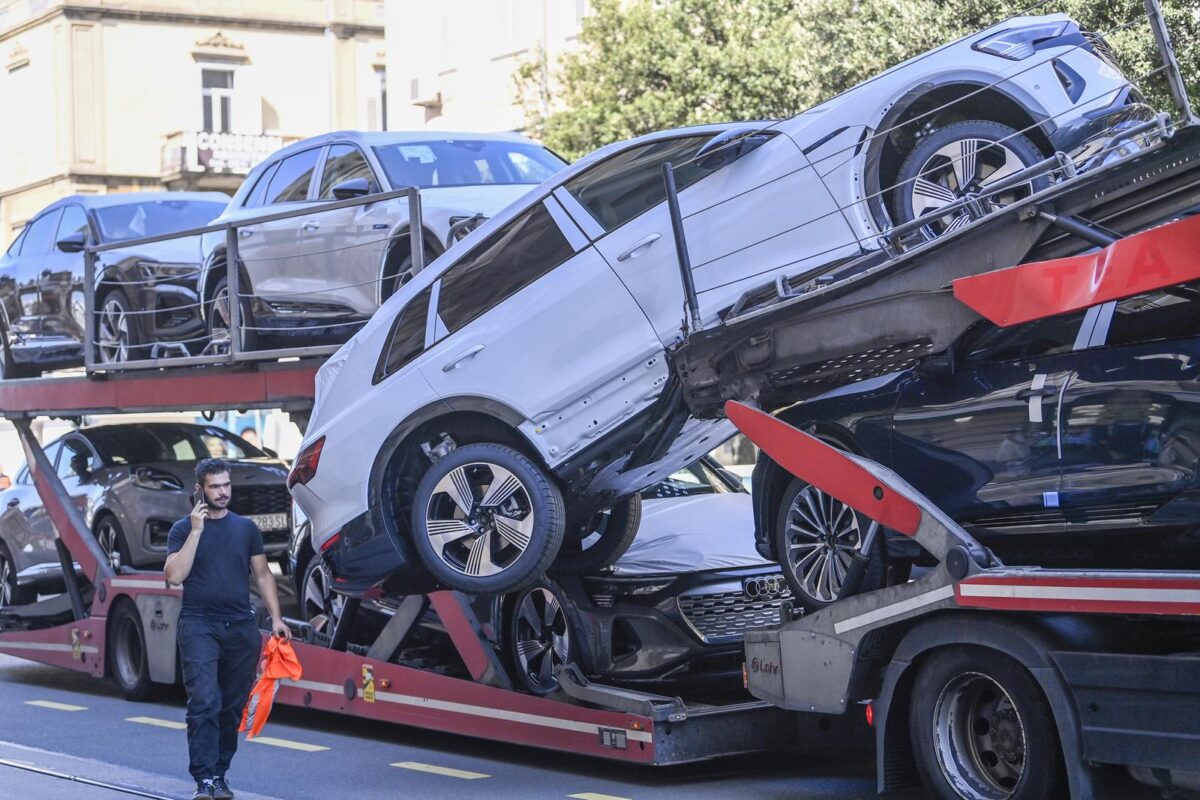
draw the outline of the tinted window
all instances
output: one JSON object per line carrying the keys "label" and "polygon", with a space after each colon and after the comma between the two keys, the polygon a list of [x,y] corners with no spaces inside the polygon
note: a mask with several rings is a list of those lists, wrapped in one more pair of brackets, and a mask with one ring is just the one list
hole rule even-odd
{"label": "tinted window", "polygon": [[29,227],[27,226],[21,230],[21,231],[8,248],[7,253],[10,256],[15,257],[19,255],[21,250],[21,246]]}
{"label": "tinted window", "polygon": [[52,469],[56,467],[58,455],[62,448],[63,441],[61,438],[45,448],[44,451],[47,459]]}
{"label": "tinted window", "polygon": [[564,185],[606,231],[611,231],[665,200],[662,165],[669,162],[676,166],[675,178],[677,190],[681,191],[708,173],[693,163],[687,163],[711,136],[706,135],[667,140],[629,149],[611,157],[571,180]]}
{"label": "tinted window", "polygon": [[166,199],[131,203],[98,208],[95,212],[102,242],[123,241],[168,234],[206,226],[226,209],[224,204],[216,202]]}
{"label": "tinted window", "polygon": [[431,288],[427,287],[415,296],[401,312],[393,324],[392,332],[387,345],[381,356],[375,379],[376,383],[395,372],[421,353],[424,348]]}
{"label": "tinted window", "polygon": [[264,203],[267,190],[271,180],[279,164],[273,164],[265,169],[261,172],[253,189],[247,197],[244,203],[244,207],[251,208],[261,207]]}
{"label": "tinted window", "polygon": [[1180,339],[1200,336],[1200,284],[1190,284],[1128,299],[1118,302],[1105,343],[1110,346],[1128,345],[1159,340]]}
{"label": "tinted window", "polygon": [[232,459],[262,457],[264,453],[243,440],[222,429],[208,426],[174,426],[151,425],[138,427],[126,426],[89,430],[88,435],[93,445],[108,462],[119,464],[139,464],[158,461],[193,461],[213,457]]}
{"label": "tinted window", "polygon": [[443,141],[407,142],[374,147],[375,153],[394,189],[410,186],[425,188],[438,186],[539,183],[563,167],[565,163],[540,146],[517,142],[458,140]]}
{"label": "tinted window", "polygon": [[92,455],[87,445],[77,439],[69,439],[64,442],[57,469],[57,473],[60,478],[67,478],[80,475],[80,471],[93,469],[95,465],[92,462]]}
{"label": "tinted window", "polygon": [[1079,312],[1031,322],[1005,329],[984,322],[968,334],[961,352],[965,364],[973,366],[989,363],[1038,358],[1070,352],[1074,346],[1085,312]]}
{"label": "tinted window", "polygon": [[330,148],[323,170],[318,198],[324,200],[334,200],[333,188],[349,180],[360,178],[366,179],[371,186],[372,193],[378,190],[371,169],[361,151],[351,145],[335,145]]}
{"label": "tinted window", "polygon": [[456,331],[574,255],[572,249],[541,202],[510,222],[477,246],[443,275],[438,307],[439,315],[451,333]]}
{"label": "tinted window", "polygon": [[48,253],[53,245],[61,212],[59,208],[38,218],[29,225],[26,232],[21,250],[21,256],[36,256]]}
{"label": "tinted window", "polygon": [[86,215],[82,208],[73,204],[64,208],[62,218],[59,225],[56,241],[77,233],[83,234],[86,242],[91,239]]}
{"label": "tinted window", "polygon": [[314,148],[289,157],[281,161],[270,181],[266,194],[266,205],[281,203],[302,201],[306,199],[309,185],[321,148]]}

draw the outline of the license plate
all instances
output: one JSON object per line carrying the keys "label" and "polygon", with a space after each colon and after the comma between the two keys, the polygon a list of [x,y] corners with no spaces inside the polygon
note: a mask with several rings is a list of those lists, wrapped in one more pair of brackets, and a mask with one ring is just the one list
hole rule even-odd
{"label": "license plate", "polygon": [[288,515],[285,513],[250,515],[246,518],[252,522],[262,531],[271,531],[285,529],[288,527]]}

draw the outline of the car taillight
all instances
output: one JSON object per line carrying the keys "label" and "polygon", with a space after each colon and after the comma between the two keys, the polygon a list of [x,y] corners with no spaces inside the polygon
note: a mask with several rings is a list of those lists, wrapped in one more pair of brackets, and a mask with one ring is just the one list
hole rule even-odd
{"label": "car taillight", "polygon": [[297,457],[294,465],[287,479],[287,486],[290,490],[295,484],[305,485],[314,477],[317,471],[321,454],[325,440],[324,435],[302,450]]}
{"label": "car taillight", "polygon": [[333,534],[330,538],[320,545],[319,550],[322,554],[335,545],[342,535],[340,530]]}

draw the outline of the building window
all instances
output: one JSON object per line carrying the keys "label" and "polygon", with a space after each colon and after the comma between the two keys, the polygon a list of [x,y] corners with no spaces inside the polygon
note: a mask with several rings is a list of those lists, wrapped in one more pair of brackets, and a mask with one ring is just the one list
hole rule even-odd
{"label": "building window", "polygon": [[386,68],[382,66],[378,66],[374,68],[377,81],[377,91],[379,110],[379,130],[384,131],[388,131],[387,97]]}
{"label": "building window", "polygon": [[228,133],[232,130],[231,118],[234,84],[234,74],[232,70],[204,68],[202,72],[202,88],[203,130],[207,132],[217,132]]}

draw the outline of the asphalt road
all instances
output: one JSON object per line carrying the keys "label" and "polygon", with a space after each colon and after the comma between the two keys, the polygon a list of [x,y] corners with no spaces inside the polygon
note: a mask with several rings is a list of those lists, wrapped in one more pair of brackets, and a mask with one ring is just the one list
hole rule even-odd
{"label": "asphalt road", "polygon": [[[671,798],[810,798],[814,800],[875,797],[872,767],[862,759],[843,762],[802,762],[794,757],[741,757],[671,768],[637,767],[380,723],[372,723],[317,711],[276,706],[260,740],[242,743],[228,778],[242,800],[364,800],[403,797],[495,800],[499,797],[593,800]],[[182,692],[178,691],[157,702],[133,703],[123,700],[111,683],[0,654],[0,798],[63,800],[90,798],[118,800],[134,795],[107,786],[137,790],[147,797],[190,798]]]}

